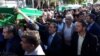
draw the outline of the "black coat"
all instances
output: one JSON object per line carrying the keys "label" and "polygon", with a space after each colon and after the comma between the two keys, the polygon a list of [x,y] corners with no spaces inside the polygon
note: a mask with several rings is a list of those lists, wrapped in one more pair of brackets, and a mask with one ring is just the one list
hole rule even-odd
{"label": "black coat", "polygon": [[88,32],[98,36],[99,38],[100,36],[100,26],[96,23],[94,23],[88,31]]}
{"label": "black coat", "polygon": [[96,23],[94,23],[91,27],[89,31],[88,29],[88,32],[93,34],[97,36],[98,42],[99,46],[98,44],[98,48],[97,51],[99,56],[100,54],[100,26]]}
{"label": "black coat", "polygon": [[46,44],[47,40],[49,34],[48,29],[46,25],[47,24],[40,24],[38,23],[39,28],[39,32],[41,39],[42,43],[45,44]]}
{"label": "black coat", "polygon": [[[63,49],[62,38],[59,34],[56,33],[53,39],[51,45],[47,48],[46,52],[47,50],[46,54],[49,55],[62,55],[62,49],[63,51],[62,47]],[[48,43],[48,42],[47,41],[47,43]]]}
{"label": "black coat", "polygon": [[[84,40],[82,46],[81,52],[81,56],[96,56],[96,52],[97,40],[94,36],[87,32]],[[78,43],[78,39],[79,37],[77,32],[75,32],[74,34],[73,32],[71,43],[71,56],[77,56],[77,51]]]}
{"label": "black coat", "polygon": [[[22,55],[20,56],[24,55],[24,52],[21,47],[21,43],[20,45],[21,39],[18,37],[14,37],[8,40],[6,40],[5,45],[4,51],[6,52],[7,50],[7,55],[19,55],[17,56]],[[4,54],[5,56],[5,53]]]}

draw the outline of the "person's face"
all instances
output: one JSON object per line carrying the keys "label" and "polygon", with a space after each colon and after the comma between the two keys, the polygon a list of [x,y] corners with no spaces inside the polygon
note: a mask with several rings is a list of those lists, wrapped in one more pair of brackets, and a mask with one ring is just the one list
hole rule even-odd
{"label": "person's face", "polygon": [[91,21],[90,16],[88,16],[86,17],[86,21],[89,25]]}
{"label": "person's face", "polygon": [[82,19],[84,19],[84,15],[80,15],[79,18],[80,19],[84,20]]}
{"label": "person's face", "polygon": [[65,20],[67,24],[71,24],[72,22],[73,21],[69,18],[65,18]]}
{"label": "person's face", "polygon": [[27,43],[26,39],[24,38],[22,38],[21,45],[23,49],[23,50],[27,51],[31,48],[29,47],[32,47],[32,44]]}
{"label": "person's face", "polygon": [[47,14],[43,14],[43,18],[47,19],[45,18],[47,18]]}
{"label": "person's face", "polygon": [[87,12],[86,11],[82,13],[84,13],[84,16],[87,16]]}
{"label": "person's face", "polygon": [[8,33],[8,29],[3,29],[3,33],[2,33],[4,37],[4,39],[9,39],[10,35],[10,33]]}
{"label": "person's face", "polygon": [[52,17],[49,13],[47,16],[47,19],[51,19]]}
{"label": "person's face", "polygon": [[76,25],[76,31],[79,32],[83,31],[83,27],[81,23],[79,22],[77,22]]}
{"label": "person's face", "polygon": [[50,24],[49,27],[49,33],[52,34],[57,31],[56,30],[56,29],[53,24]]}

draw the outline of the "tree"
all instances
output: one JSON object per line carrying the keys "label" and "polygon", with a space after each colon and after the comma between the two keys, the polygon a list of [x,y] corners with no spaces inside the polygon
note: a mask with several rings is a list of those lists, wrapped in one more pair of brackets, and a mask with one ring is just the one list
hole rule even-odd
{"label": "tree", "polygon": [[63,0],[64,2],[68,4],[72,4],[79,3],[79,4],[83,2],[85,0]]}
{"label": "tree", "polygon": [[99,0],[93,0],[94,3],[98,1]]}
{"label": "tree", "polygon": [[63,0],[65,4],[66,3],[68,4],[71,3],[75,3],[75,0]]}

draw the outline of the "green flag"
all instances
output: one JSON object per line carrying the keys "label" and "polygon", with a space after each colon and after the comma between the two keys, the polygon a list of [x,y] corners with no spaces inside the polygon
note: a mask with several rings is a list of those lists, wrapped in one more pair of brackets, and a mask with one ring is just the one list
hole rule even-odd
{"label": "green flag", "polygon": [[0,27],[1,27],[13,24],[13,22],[14,24],[17,16],[17,13],[15,12],[13,8],[0,8],[0,17],[2,14],[3,18],[1,16],[0,21]]}
{"label": "green flag", "polygon": [[[43,13],[43,11],[37,9],[31,8],[20,8],[20,10],[28,16],[41,16]],[[23,16],[19,14],[17,15],[17,19],[23,19]]]}

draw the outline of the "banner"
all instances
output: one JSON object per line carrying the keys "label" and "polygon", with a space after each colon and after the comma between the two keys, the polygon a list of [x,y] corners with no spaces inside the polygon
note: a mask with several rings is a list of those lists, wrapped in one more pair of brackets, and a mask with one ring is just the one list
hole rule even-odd
{"label": "banner", "polygon": [[[43,11],[37,9],[31,8],[20,8],[20,10],[28,16],[42,16],[43,12]],[[17,15],[17,19],[23,19],[23,16],[19,14]]]}
{"label": "banner", "polygon": [[0,27],[4,27],[5,26],[14,24],[17,16],[17,14],[14,10],[13,8],[0,8]]}
{"label": "banner", "polygon": [[[14,24],[16,19],[24,19],[22,15],[18,14],[18,16],[16,12],[13,8],[0,8],[0,27],[2,27]],[[20,10],[26,14],[28,16],[41,16],[43,13],[43,11],[37,9],[27,8],[20,8]]]}

